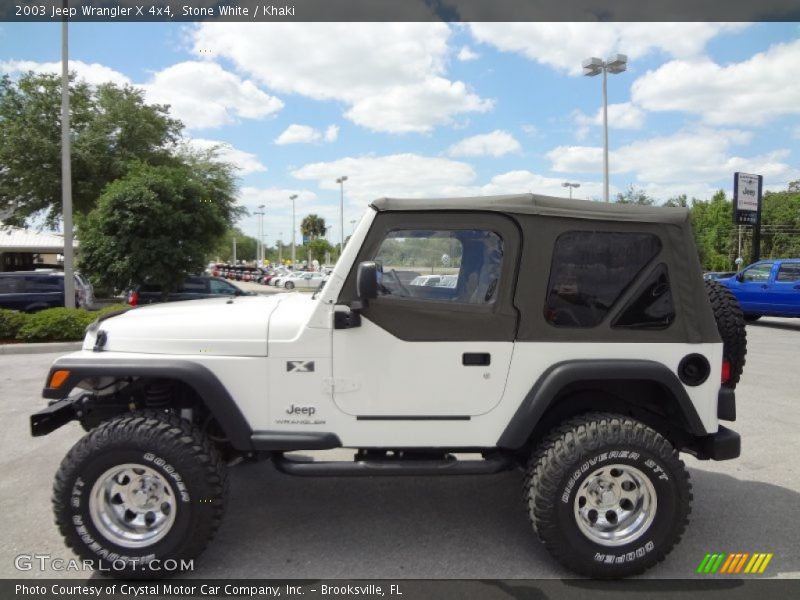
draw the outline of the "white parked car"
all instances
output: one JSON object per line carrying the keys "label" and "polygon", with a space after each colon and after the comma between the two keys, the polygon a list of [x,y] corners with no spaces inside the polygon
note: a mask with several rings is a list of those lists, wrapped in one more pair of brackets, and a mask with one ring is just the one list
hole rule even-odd
{"label": "white parked car", "polygon": [[438,286],[443,276],[437,275],[421,275],[416,277],[411,281],[409,285],[415,286],[426,287],[431,287]]}
{"label": "white parked car", "polygon": [[293,289],[297,288],[302,289],[316,289],[326,276],[322,273],[318,272],[300,272],[281,280],[279,287],[282,287],[286,289]]}

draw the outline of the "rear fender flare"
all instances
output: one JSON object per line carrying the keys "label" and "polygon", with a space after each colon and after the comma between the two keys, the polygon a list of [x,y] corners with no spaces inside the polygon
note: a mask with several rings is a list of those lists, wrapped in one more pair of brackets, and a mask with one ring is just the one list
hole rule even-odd
{"label": "rear fender flare", "polygon": [[545,413],[557,400],[560,392],[568,385],[583,381],[614,380],[629,380],[654,382],[667,389],[675,400],[693,436],[703,436],[707,433],[688,394],[676,374],[662,364],[654,361],[609,359],[610,360],[584,360],[566,361],[555,364],[543,373],[525,397],[500,437],[497,444],[500,448],[518,449],[525,446],[537,424]]}

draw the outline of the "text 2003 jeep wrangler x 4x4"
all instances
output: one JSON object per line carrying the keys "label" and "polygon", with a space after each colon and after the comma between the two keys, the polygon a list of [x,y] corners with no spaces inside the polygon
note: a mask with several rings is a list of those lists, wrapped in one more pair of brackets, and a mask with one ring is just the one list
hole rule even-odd
{"label": "text 2003 jeep wrangler x 4x4", "polygon": [[[744,363],[745,335],[741,312],[727,290],[703,281],[686,209],[610,205],[529,195],[484,198],[376,201],[359,224],[327,284],[313,296],[300,294],[210,299],[140,308],[95,322],[88,330],[82,350],[54,361],[43,394],[53,403],[31,418],[33,435],[43,435],[75,419],[89,432],[64,458],[54,484],[55,521],[69,546],[82,557],[126,562],[132,566],[118,575],[140,573],[150,560],[198,556],[221,522],[227,488],[226,463],[240,456],[269,456],[279,470],[289,475],[316,476],[491,474],[516,467],[525,471],[524,500],[534,530],[555,558],[575,572],[596,577],[618,577],[638,573],[662,560],[682,535],[690,513],[691,487],[679,451],[714,460],[734,459],[740,453],[740,437],[717,421],[735,419],[734,388]],[[450,266],[450,286],[412,285],[403,266],[413,259]],[[298,460],[285,452],[344,447],[355,450],[353,462]],[[466,461],[453,456],[460,453],[477,455]]]}

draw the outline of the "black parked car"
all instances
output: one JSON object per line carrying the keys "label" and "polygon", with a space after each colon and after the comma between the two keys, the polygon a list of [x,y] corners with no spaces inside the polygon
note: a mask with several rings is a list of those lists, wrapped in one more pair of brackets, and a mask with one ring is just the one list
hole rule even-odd
{"label": "black parked car", "polygon": [[[50,270],[42,271],[28,271],[6,272],[0,273],[0,308],[10,309],[28,312],[34,312],[48,308],[61,307],[65,306],[64,291],[64,273],[60,271]],[[83,308],[91,308],[94,302],[93,286],[79,274],[75,273],[75,306]]]}
{"label": "black parked car", "polygon": [[254,295],[250,292],[246,292],[227,281],[221,278],[205,276],[189,276],[178,290],[165,295],[159,286],[151,284],[144,284],[137,286],[128,292],[127,303],[133,306],[162,302],[167,302],[225,296]]}

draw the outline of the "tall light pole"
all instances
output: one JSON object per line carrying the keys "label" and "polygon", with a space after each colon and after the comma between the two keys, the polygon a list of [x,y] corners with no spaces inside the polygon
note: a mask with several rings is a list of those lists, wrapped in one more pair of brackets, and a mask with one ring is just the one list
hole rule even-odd
{"label": "tall light pole", "polygon": [[[61,110],[62,156],[62,215],[64,234],[64,284],[65,308],[75,308],[75,292],[74,269],[72,204],[70,114],[69,79],[68,60],[69,56],[68,47],[68,19],[66,10],[62,23],[62,98]],[[68,0],[64,0],[64,8],[68,8]]]}
{"label": "tall light pole", "polygon": [[343,203],[344,192],[343,190],[344,182],[349,178],[346,176],[342,176],[338,178],[337,177],[336,182],[340,184],[341,195],[340,196],[340,249],[339,256],[341,257],[343,251],[344,243],[344,226]]}
{"label": "tall light pole", "polygon": [[573,195],[573,188],[579,188],[581,184],[580,183],[564,182],[563,181],[562,186],[563,187],[569,188],[569,198],[572,199]]}
{"label": "tall light pole", "polygon": [[263,221],[264,211],[265,205],[259,205],[259,211],[255,211],[253,214],[259,216],[257,246],[257,250],[256,263],[261,264],[263,252]]}
{"label": "tall light pole", "polygon": [[616,74],[625,72],[627,64],[627,56],[622,54],[617,54],[605,61],[595,57],[589,58],[583,61],[583,75],[592,77],[602,73],[603,77],[603,83],[602,87],[603,95],[603,116],[604,138],[604,202],[609,203],[609,161],[608,157],[609,151],[608,147],[607,88],[607,73]]}
{"label": "tall light pole", "polygon": [[282,243],[283,236],[282,232],[280,232],[280,236],[278,242],[278,264],[282,264],[282,247],[283,241]]}
{"label": "tall light pole", "polygon": [[296,262],[296,246],[295,242],[296,230],[296,224],[295,201],[299,195],[293,193],[289,198],[292,202],[292,249],[291,256],[292,266],[294,266]]}

